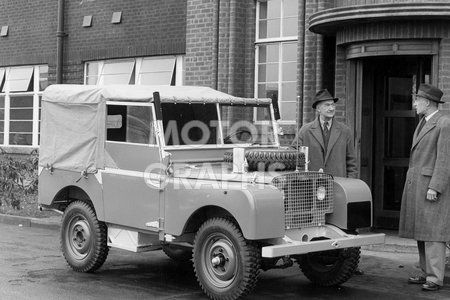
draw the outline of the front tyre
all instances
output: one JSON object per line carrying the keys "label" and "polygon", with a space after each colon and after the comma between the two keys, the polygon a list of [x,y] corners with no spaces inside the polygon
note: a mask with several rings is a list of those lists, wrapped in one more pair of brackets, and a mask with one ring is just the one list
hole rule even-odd
{"label": "front tyre", "polygon": [[105,224],[97,219],[94,209],[88,204],[82,201],[75,201],[70,204],[65,211],[62,219],[61,232],[61,246],[62,252],[67,262],[72,269],[78,272],[93,272],[102,266],[105,261],[109,251],[107,244],[107,229]]}
{"label": "front tyre", "polygon": [[339,285],[347,281],[354,273],[357,269],[360,257],[360,247],[356,248],[348,248],[337,250],[333,250],[310,253],[301,256],[298,260],[301,269],[305,276],[313,283],[324,286],[334,286]]}
{"label": "front tyre", "polygon": [[237,299],[246,295],[252,291],[257,283],[257,279],[260,267],[260,252],[258,247],[253,243],[244,238],[240,229],[231,220],[224,218],[212,218],[203,223],[197,233],[194,241],[193,258],[195,274],[200,285],[204,292],[212,299]]}

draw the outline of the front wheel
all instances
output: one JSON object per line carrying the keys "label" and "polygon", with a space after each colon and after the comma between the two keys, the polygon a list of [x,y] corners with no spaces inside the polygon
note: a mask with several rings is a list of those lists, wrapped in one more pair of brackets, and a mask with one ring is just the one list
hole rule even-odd
{"label": "front wheel", "polygon": [[102,266],[106,259],[109,251],[107,244],[107,229],[105,224],[97,219],[94,209],[88,204],[82,201],[75,201],[70,204],[65,211],[62,219],[61,232],[61,246],[62,252],[67,262],[72,269],[79,272],[93,272]]}
{"label": "front wheel", "polygon": [[357,269],[360,257],[360,247],[356,248],[348,248],[337,250],[333,250],[310,253],[301,256],[298,260],[301,269],[305,276],[313,283],[324,286],[334,286],[339,285],[347,281],[354,273]]}
{"label": "front wheel", "polygon": [[240,229],[231,220],[224,218],[213,218],[208,220],[201,226],[196,235],[194,242],[194,268],[197,279],[204,292],[212,299],[237,299],[246,295],[252,291],[256,284],[260,266],[260,252],[258,247],[253,243],[244,238]]}

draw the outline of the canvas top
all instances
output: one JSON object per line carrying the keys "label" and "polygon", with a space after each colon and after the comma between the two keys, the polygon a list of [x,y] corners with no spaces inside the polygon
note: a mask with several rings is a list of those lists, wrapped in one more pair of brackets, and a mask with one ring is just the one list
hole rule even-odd
{"label": "canvas top", "polygon": [[153,92],[159,92],[161,101],[167,103],[183,102],[194,103],[212,103],[235,104],[270,104],[271,100],[266,98],[260,99],[235,97],[208,87],[190,86],[149,86],[127,85],[104,85],[106,86],[84,85],[59,84],[49,86],[44,92],[43,97],[43,101],[59,103],[76,104],[93,104],[108,101],[143,102],[153,102]]}
{"label": "canvas top", "polygon": [[107,101],[136,102],[153,102],[153,92],[159,91],[161,102],[206,103],[239,104],[255,105],[253,104],[267,105],[271,103],[271,99],[238,98],[207,87],[183,86],[152,86],[118,85],[99,86],[83,85],[51,85],[44,91],[42,105],[40,151],[39,166],[65,170],[94,172],[99,169],[104,169],[107,162],[108,155],[105,150]]}

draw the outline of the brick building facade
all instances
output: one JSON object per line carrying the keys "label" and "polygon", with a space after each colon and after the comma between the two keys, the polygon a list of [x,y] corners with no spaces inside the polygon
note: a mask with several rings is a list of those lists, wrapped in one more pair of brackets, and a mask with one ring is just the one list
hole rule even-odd
{"label": "brick building facade", "polygon": [[[376,226],[395,227],[408,158],[410,141],[417,119],[411,105],[411,95],[422,81],[438,85],[444,92],[444,100],[450,100],[450,20],[450,5],[447,1],[337,0],[155,0],[148,1],[90,0],[66,1],[18,0],[0,2],[0,146],[8,152],[24,153],[39,146],[39,99],[47,85],[57,83],[60,76],[62,83],[93,84],[125,83],[132,84],[163,84],[208,86],[236,96],[255,97],[278,97],[282,118],[280,122],[284,132],[280,139],[283,144],[288,145],[296,132],[296,122],[303,124],[315,119],[315,113],[311,107],[313,96],[318,89],[327,88],[340,99],[337,105],[337,118],[347,123],[353,130],[362,179],[373,189]],[[449,103],[441,108],[450,110]],[[61,53],[62,65],[57,61]]]}

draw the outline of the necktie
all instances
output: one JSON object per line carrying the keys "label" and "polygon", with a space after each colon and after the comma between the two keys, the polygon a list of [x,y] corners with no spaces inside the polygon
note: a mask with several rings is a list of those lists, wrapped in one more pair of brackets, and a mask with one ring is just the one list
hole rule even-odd
{"label": "necktie", "polygon": [[328,121],[325,121],[323,125],[323,132],[325,137],[328,138],[329,132],[329,127],[328,129],[329,124]]}
{"label": "necktie", "polygon": [[424,118],[423,116],[418,126],[417,134],[418,136],[420,132],[424,126],[426,122],[425,116]]}
{"label": "necktie", "polygon": [[327,152],[327,148],[330,134],[329,134],[330,132],[328,127],[329,123],[328,121],[325,121],[323,125],[323,130],[324,148],[324,159],[325,157]]}

